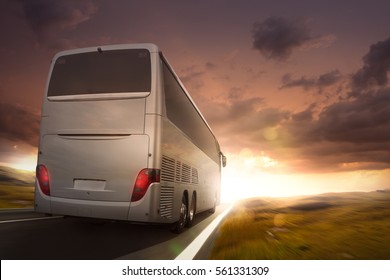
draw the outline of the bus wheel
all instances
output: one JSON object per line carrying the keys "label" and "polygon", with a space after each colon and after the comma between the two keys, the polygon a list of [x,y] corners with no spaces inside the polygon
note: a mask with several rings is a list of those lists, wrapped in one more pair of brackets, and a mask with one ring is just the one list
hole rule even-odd
{"label": "bus wheel", "polygon": [[181,233],[183,230],[186,224],[187,220],[187,213],[188,209],[187,204],[187,200],[184,194],[183,195],[180,210],[180,215],[179,220],[175,223],[173,228],[172,231],[176,233]]}
{"label": "bus wheel", "polygon": [[187,227],[191,227],[193,223],[194,216],[196,211],[196,198],[195,193],[193,193],[192,198],[190,204],[190,206],[188,210],[187,221],[186,225]]}

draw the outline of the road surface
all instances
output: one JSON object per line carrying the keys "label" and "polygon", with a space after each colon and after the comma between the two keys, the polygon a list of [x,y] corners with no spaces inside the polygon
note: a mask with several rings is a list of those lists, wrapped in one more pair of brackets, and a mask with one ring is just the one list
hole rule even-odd
{"label": "road surface", "polygon": [[[0,210],[0,260],[20,259],[28,260],[33,259],[41,260],[46,259],[67,260],[84,259],[174,259],[219,215],[226,209],[227,205],[221,205],[213,215],[206,212],[196,215],[193,226],[178,235],[170,232],[170,225],[156,225],[134,224],[119,222],[107,222],[103,223],[89,220],[73,218],[65,218],[61,216],[48,217],[30,210]],[[207,258],[207,250],[202,249],[202,255],[196,258]]]}

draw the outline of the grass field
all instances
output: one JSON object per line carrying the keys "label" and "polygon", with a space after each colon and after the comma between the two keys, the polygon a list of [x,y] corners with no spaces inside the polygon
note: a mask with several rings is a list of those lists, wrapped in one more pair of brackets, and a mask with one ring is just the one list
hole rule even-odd
{"label": "grass field", "polygon": [[273,260],[294,259],[298,260],[325,259],[337,260],[342,259],[390,259],[390,192],[370,192],[368,193],[336,193],[313,196],[289,198],[255,198],[242,201],[236,204],[231,212],[222,223],[219,234],[216,239],[209,259],[269,259]]}
{"label": "grass field", "polygon": [[18,208],[33,207],[34,199],[34,186],[19,186],[4,184],[0,184],[0,208]]}
{"label": "grass field", "polygon": [[18,208],[33,207],[34,199],[34,187],[35,173],[30,171],[25,171],[19,170],[4,166],[0,166],[0,209],[5,208]]}

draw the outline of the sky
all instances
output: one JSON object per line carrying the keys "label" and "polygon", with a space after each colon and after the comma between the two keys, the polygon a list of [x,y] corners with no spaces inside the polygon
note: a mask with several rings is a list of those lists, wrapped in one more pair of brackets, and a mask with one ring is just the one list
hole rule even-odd
{"label": "sky", "polygon": [[282,196],[341,191],[368,191],[390,187],[390,88],[389,84],[390,60],[390,2],[377,0],[314,1],[306,0],[291,1],[267,0],[163,0],[124,1],[92,0],[79,1],[73,0],[1,0],[0,5],[0,119],[0,164],[23,169],[35,169],[41,104],[52,56],[59,51],[82,47],[126,43],[155,43],[161,48],[210,125],[228,159],[228,165],[223,171],[223,187],[226,198],[260,195],[271,196]]}

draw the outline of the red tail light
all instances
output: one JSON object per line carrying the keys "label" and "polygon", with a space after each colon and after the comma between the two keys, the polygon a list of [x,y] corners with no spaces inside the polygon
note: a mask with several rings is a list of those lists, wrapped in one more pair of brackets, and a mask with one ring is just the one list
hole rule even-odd
{"label": "red tail light", "polygon": [[36,176],[39,183],[39,186],[42,192],[46,195],[50,196],[50,180],[48,171],[45,165],[38,165],[36,169]]}
{"label": "red tail light", "polygon": [[144,196],[150,185],[151,184],[156,182],[160,182],[160,170],[158,169],[144,169],[139,172],[139,173],[136,179],[133,190],[131,201],[134,202],[139,200]]}

